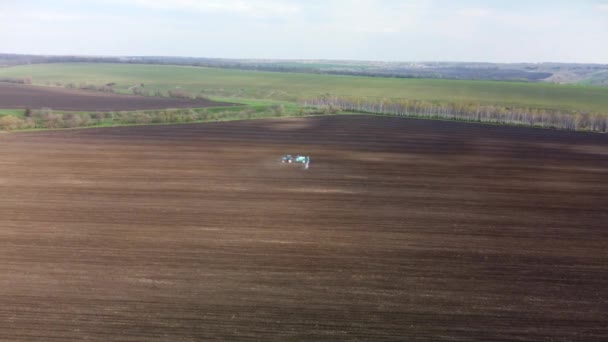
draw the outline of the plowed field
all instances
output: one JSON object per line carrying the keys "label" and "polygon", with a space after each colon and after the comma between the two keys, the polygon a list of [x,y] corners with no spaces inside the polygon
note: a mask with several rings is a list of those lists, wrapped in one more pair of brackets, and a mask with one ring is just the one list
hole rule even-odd
{"label": "plowed field", "polygon": [[78,111],[120,111],[177,108],[195,108],[230,105],[226,103],[220,103],[202,99],[192,100],[173,98],[136,96],[69,89],[60,88],[20,85],[0,82],[0,108],[7,109],[21,109],[29,108],[33,109],[50,108],[55,110]]}
{"label": "plowed field", "polygon": [[[608,136],[458,123],[358,116],[249,121],[183,126],[134,127],[9,134],[0,134],[0,341],[115,341],[288,340],[606,341],[608,335]],[[277,160],[285,153],[311,155],[311,168],[305,171],[298,165],[281,165]]]}

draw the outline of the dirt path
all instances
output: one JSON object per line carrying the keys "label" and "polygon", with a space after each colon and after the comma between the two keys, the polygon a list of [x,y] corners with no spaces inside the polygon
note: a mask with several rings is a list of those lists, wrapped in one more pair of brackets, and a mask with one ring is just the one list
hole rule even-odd
{"label": "dirt path", "polygon": [[[404,119],[342,116],[321,118],[252,121],[183,126],[134,127],[0,135],[0,340],[33,341],[97,340],[102,341],[198,341],[206,339],[295,340],[601,341],[608,339],[608,210],[608,136]],[[285,153],[312,155],[311,170],[282,165],[277,160]]]}

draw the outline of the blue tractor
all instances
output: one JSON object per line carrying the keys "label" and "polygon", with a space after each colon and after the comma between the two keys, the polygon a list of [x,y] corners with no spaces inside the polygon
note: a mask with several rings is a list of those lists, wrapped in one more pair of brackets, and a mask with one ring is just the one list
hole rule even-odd
{"label": "blue tractor", "polygon": [[282,163],[297,163],[304,164],[304,169],[308,169],[310,164],[310,158],[311,157],[307,156],[298,155],[294,157],[293,156],[288,154],[282,157]]}

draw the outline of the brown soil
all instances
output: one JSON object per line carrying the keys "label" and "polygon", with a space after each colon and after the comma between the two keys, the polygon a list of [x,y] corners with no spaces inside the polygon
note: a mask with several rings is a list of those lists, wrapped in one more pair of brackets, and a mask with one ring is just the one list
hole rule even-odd
{"label": "brown soil", "polygon": [[[393,118],[344,116],[336,117],[252,121],[183,126],[135,127],[0,135],[0,340],[37,341],[95,340],[106,341],[294,340],[603,341],[608,340],[608,136],[600,135]],[[278,158],[285,153],[312,155],[311,169],[305,171],[298,165],[281,165]]]}
{"label": "brown soil", "polygon": [[194,100],[179,99],[175,98],[149,97],[117,94],[49,87],[32,86],[7,83],[0,83],[0,108],[7,109],[22,109],[29,108],[33,109],[50,108],[55,110],[76,111],[118,111],[164,109],[173,108],[195,108],[231,105],[230,104],[198,99]]}

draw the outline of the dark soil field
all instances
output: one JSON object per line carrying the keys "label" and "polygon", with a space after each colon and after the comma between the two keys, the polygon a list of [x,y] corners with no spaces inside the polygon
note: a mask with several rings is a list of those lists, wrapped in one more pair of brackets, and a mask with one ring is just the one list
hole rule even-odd
{"label": "dark soil field", "polygon": [[[339,116],[301,119],[263,120],[183,126],[159,126],[0,134],[0,341],[115,341],[287,340],[576,341],[608,341],[608,135],[363,116]],[[280,164],[279,157],[286,153],[311,154],[311,169]]]}
{"label": "dark soil field", "polygon": [[178,108],[197,108],[215,106],[224,106],[229,104],[200,99],[192,100],[173,98],[151,97],[107,93],[60,88],[23,85],[0,82],[0,109],[22,109],[29,108],[33,109],[50,108],[55,110],[76,111],[119,111],[142,110]]}

